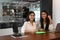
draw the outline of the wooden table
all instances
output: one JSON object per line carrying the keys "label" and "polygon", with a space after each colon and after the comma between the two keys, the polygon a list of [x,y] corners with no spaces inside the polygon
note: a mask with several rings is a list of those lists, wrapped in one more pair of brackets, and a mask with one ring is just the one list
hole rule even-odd
{"label": "wooden table", "polygon": [[48,33],[39,35],[35,34],[26,34],[27,36],[28,37],[16,38],[11,37],[11,35],[4,36],[0,36],[0,40],[49,40],[57,38],[60,38],[60,32],[58,33]]}

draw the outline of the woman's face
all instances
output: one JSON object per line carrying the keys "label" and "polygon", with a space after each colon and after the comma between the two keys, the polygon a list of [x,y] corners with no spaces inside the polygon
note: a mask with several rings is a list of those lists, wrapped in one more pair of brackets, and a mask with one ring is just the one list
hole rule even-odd
{"label": "woman's face", "polygon": [[42,12],[42,17],[44,20],[47,16],[48,15],[44,12]]}
{"label": "woman's face", "polygon": [[30,21],[33,21],[35,18],[34,12],[33,14],[32,12],[29,16]]}

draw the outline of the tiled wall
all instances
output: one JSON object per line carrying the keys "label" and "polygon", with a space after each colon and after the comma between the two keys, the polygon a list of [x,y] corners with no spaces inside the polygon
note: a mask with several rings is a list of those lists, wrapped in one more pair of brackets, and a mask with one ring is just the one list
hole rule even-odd
{"label": "tiled wall", "polygon": [[0,21],[4,20],[2,18],[2,2],[11,2],[13,0],[0,0]]}
{"label": "tiled wall", "polygon": [[[0,25],[3,23],[5,23],[8,25],[7,21],[10,21],[10,20],[6,20],[9,19],[10,17],[6,16],[6,17],[4,17],[2,16],[2,2],[10,2],[14,0],[0,0]],[[22,22],[20,22],[19,24],[22,25]],[[22,21],[20,20],[20,21]],[[21,23],[21,24],[20,23]],[[1,27],[1,26],[0,26]],[[20,27],[20,26],[19,27]]]}

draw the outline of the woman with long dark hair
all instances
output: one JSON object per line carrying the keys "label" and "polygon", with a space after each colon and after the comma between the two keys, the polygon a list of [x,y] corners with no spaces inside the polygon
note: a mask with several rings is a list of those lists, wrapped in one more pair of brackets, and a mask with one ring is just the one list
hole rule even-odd
{"label": "woman with long dark hair", "polygon": [[45,30],[48,31],[53,29],[52,25],[53,23],[50,15],[48,15],[48,12],[44,10],[41,12],[41,16],[39,26],[40,28]]}
{"label": "woman with long dark hair", "polygon": [[32,11],[30,11],[28,16],[27,17],[26,22],[24,22],[24,24],[21,30],[22,33],[34,33],[36,30],[35,18],[35,13]]}

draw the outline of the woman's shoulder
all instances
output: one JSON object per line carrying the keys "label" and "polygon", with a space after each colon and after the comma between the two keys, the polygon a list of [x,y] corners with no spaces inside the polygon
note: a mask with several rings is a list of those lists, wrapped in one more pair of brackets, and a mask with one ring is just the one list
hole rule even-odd
{"label": "woman's shoulder", "polygon": [[25,25],[29,22],[25,21],[24,24]]}

